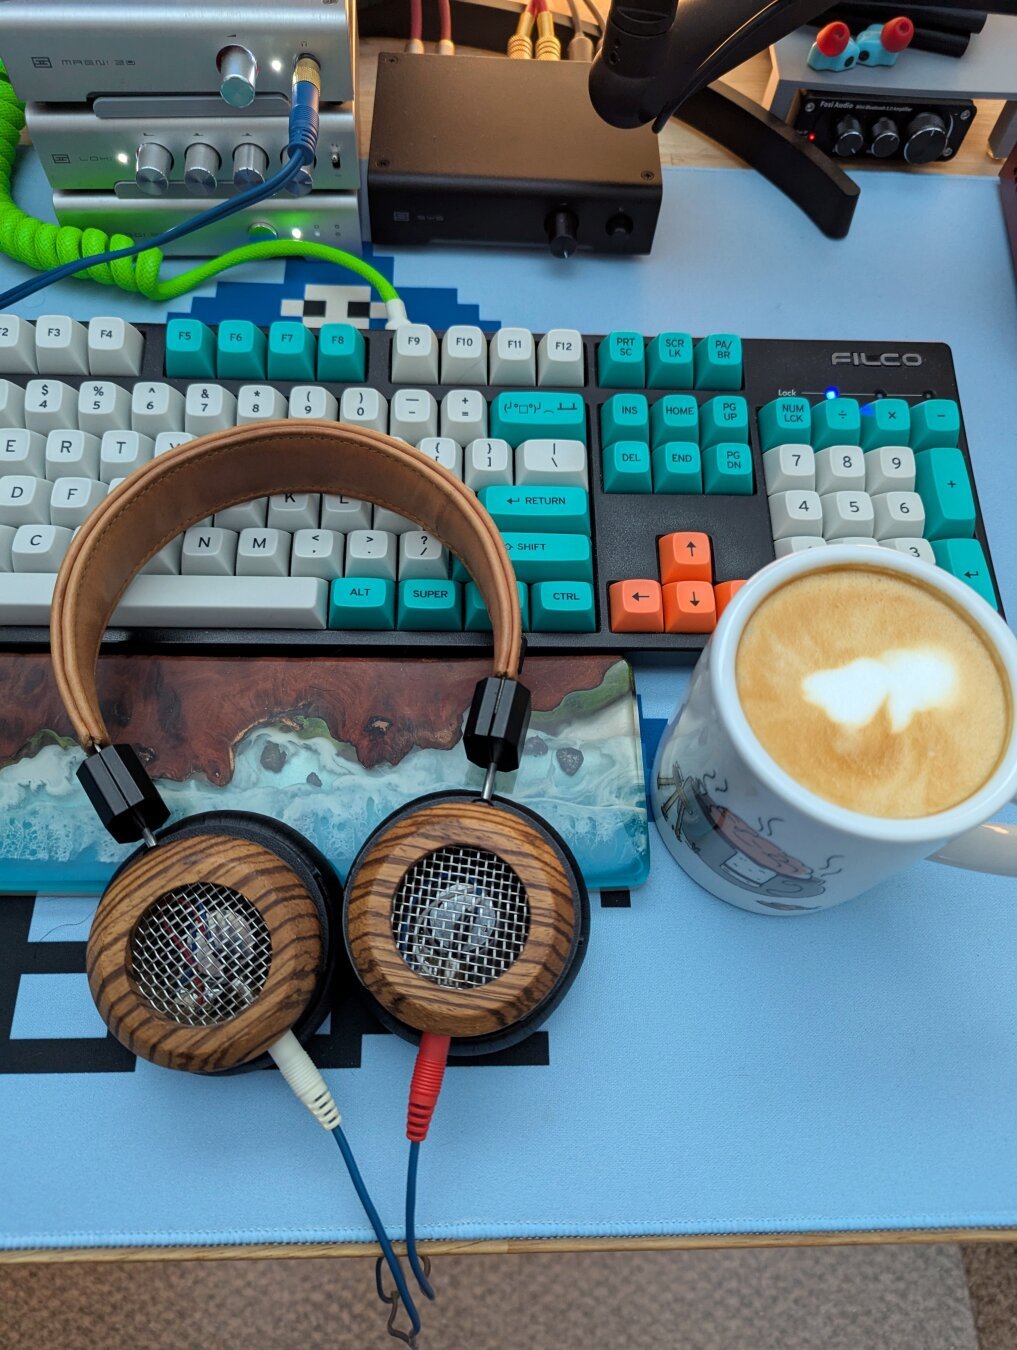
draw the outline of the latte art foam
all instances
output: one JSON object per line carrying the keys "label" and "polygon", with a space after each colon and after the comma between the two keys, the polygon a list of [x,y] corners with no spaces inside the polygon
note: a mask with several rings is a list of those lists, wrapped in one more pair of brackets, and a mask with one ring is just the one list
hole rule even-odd
{"label": "latte art foam", "polygon": [[829,801],[867,815],[891,818],[915,818],[947,810],[976,793],[991,777],[1009,741],[1013,716],[1012,695],[990,646],[959,608],[919,581],[871,566],[827,568],[795,579],[765,599],[746,624],[736,655],[736,680],[742,706],[753,732],[772,759],[805,788]]}

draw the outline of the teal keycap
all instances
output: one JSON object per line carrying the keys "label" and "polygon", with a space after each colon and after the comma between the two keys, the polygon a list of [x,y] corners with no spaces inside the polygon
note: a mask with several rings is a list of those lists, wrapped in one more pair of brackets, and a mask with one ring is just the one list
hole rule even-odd
{"label": "teal keycap", "polygon": [[655,493],[670,493],[699,494],[703,493],[702,456],[699,445],[688,442],[679,441],[663,443],[652,450],[652,466],[653,488]]}
{"label": "teal keycap", "polygon": [[905,400],[897,398],[881,398],[860,408],[860,445],[865,452],[885,446],[909,446],[911,426],[910,407]]}
{"label": "teal keycap", "polygon": [[783,444],[811,444],[812,410],[807,400],[800,397],[779,397],[760,408],[758,421],[761,445],[764,451]]}
{"label": "teal keycap", "polygon": [[694,396],[686,394],[669,394],[653,403],[650,413],[651,423],[651,444],[655,446],[674,441],[698,442],[699,432],[699,414],[697,401]]}
{"label": "teal keycap", "polygon": [[604,388],[642,388],[645,384],[645,357],[644,340],[641,334],[629,331],[613,331],[601,341],[598,348],[598,383]]}
{"label": "teal keycap", "polygon": [[533,631],[544,632],[591,632],[596,629],[593,588],[589,582],[548,580],[535,584],[531,589],[532,619]]}
{"label": "teal keycap", "polygon": [[[474,582],[469,581],[464,588],[464,627],[466,632],[490,632],[492,627],[489,613],[478,588]],[[517,586],[522,617],[522,624],[524,631],[530,629],[529,604],[529,587],[521,581],[517,581]]]}
{"label": "teal keycap", "polygon": [[741,338],[731,334],[713,334],[705,337],[696,344],[694,354],[694,381],[696,389],[717,389],[728,390],[741,388],[743,383],[742,352]]}
{"label": "teal keycap", "polygon": [[960,413],[956,401],[944,399],[930,399],[911,406],[911,448],[916,452],[932,447],[955,447],[959,445],[960,423]]}
{"label": "teal keycap", "polygon": [[317,379],[330,382],[360,382],[365,379],[366,363],[366,350],[364,336],[349,323],[327,323],[320,328],[318,335]]}
{"label": "teal keycap", "polygon": [[753,472],[751,452],[747,445],[736,443],[720,443],[707,447],[703,452],[703,479],[704,489],[707,494],[751,495],[753,491]]}
{"label": "teal keycap", "polygon": [[290,380],[311,380],[315,379],[316,347],[314,333],[299,321],[275,321],[269,327],[268,342],[267,375],[269,379]]}
{"label": "teal keycap", "polygon": [[630,440],[649,441],[649,409],[646,397],[640,394],[615,394],[605,402],[601,409],[601,439],[604,447],[620,440]]}
{"label": "teal keycap", "polygon": [[922,499],[926,512],[925,537],[930,540],[973,538],[975,523],[975,504],[969,476],[962,452],[957,447],[933,447],[916,455],[916,490]]}
{"label": "teal keycap", "polygon": [[329,614],[329,627],[333,629],[365,630],[395,629],[396,589],[394,581],[378,578],[340,578],[331,583]]}
{"label": "teal keycap", "polygon": [[215,337],[211,329],[205,324],[193,319],[171,319],[166,326],[165,375],[176,378],[214,378],[216,374]]}
{"label": "teal keycap", "polygon": [[528,439],[571,439],[586,442],[586,414],[584,398],[580,393],[560,392],[504,391],[496,395],[490,406],[490,438],[504,439],[514,448]]}
{"label": "teal keycap", "polygon": [[704,450],[707,446],[722,443],[749,443],[749,422],[748,405],[742,396],[715,396],[700,407],[700,443]]}
{"label": "teal keycap", "polygon": [[812,407],[812,447],[817,451],[835,445],[860,445],[861,425],[860,409],[857,398],[839,397],[827,398]]}
{"label": "teal keycap", "polygon": [[969,585],[997,611],[999,606],[982,546],[976,539],[963,538],[933,541],[932,548],[938,565]]}
{"label": "teal keycap", "polygon": [[655,389],[670,389],[683,390],[692,388],[694,381],[694,350],[692,337],[689,333],[673,332],[662,332],[649,342],[646,349],[647,387]]}
{"label": "teal keycap", "polygon": [[518,579],[528,583],[551,579],[593,581],[591,539],[582,535],[547,533],[505,533],[503,539]]}
{"label": "teal keycap", "polygon": [[529,486],[522,487],[497,485],[483,488],[478,493],[480,502],[488,511],[501,531],[518,532],[552,530],[557,533],[590,534],[590,518],[588,492],[577,486],[550,487]]}
{"label": "teal keycap", "polygon": [[652,491],[652,476],[650,448],[646,442],[622,440],[606,447],[603,451],[603,477],[604,491],[610,493],[648,493]]}
{"label": "teal keycap", "polygon": [[405,631],[460,631],[462,625],[461,602],[461,589],[459,583],[453,580],[404,580],[399,583],[398,600],[398,629]]}
{"label": "teal keycap", "polygon": [[265,334],[251,322],[244,320],[232,320],[219,324],[217,340],[217,373],[220,378],[264,380],[266,372],[265,357],[266,341]]}

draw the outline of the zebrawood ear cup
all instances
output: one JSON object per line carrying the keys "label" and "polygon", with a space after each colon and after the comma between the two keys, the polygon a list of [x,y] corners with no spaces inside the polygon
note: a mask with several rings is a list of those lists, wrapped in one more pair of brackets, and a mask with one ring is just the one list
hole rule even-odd
{"label": "zebrawood ear cup", "polygon": [[518,1039],[516,1028],[527,1034],[557,1002],[577,968],[584,950],[588,901],[577,867],[564,845],[538,817],[498,798],[490,801],[465,793],[444,794],[416,803],[385,821],[366,843],[348,877],[344,918],[347,948],[359,979],[378,1005],[383,1021],[455,1038],[473,1040],[486,1049]]}
{"label": "zebrawood ear cup", "polygon": [[334,965],[335,927],[328,910],[338,908],[342,890],[324,859],[294,832],[262,817],[214,812],[169,829],[154,849],[140,849],[120,868],[108,886],[93,922],[86,958],[90,987],[100,1014],[116,1037],[136,1054],[164,1066],[205,1073],[226,1071],[254,1061],[288,1029],[308,1037],[324,1017]]}

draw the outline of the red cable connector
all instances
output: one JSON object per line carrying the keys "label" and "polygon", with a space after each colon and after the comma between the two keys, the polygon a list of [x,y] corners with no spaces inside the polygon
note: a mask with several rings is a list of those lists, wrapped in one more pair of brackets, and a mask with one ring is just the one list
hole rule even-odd
{"label": "red cable connector", "polygon": [[450,1037],[424,1032],[421,1039],[411,1081],[407,1118],[407,1138],[413,1142],[421,1142],[426,1138],[442,1083],[450,1046]]}

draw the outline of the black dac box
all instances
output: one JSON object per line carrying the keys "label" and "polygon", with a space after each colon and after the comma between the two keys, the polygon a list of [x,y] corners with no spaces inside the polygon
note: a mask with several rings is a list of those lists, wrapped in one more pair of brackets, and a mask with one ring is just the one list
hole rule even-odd
{"label": "black dac box", "polygon": [[368,171],[371,238],[381,244],[467,243],[544,246],[565,257],[576,248],[614,254],[649,253],[661,200],[661,171],[657,139],[650,129],[622,130],[606,125],[594,112],[586,89],[590,66],[581,62],[384,53],[380,55]]}

